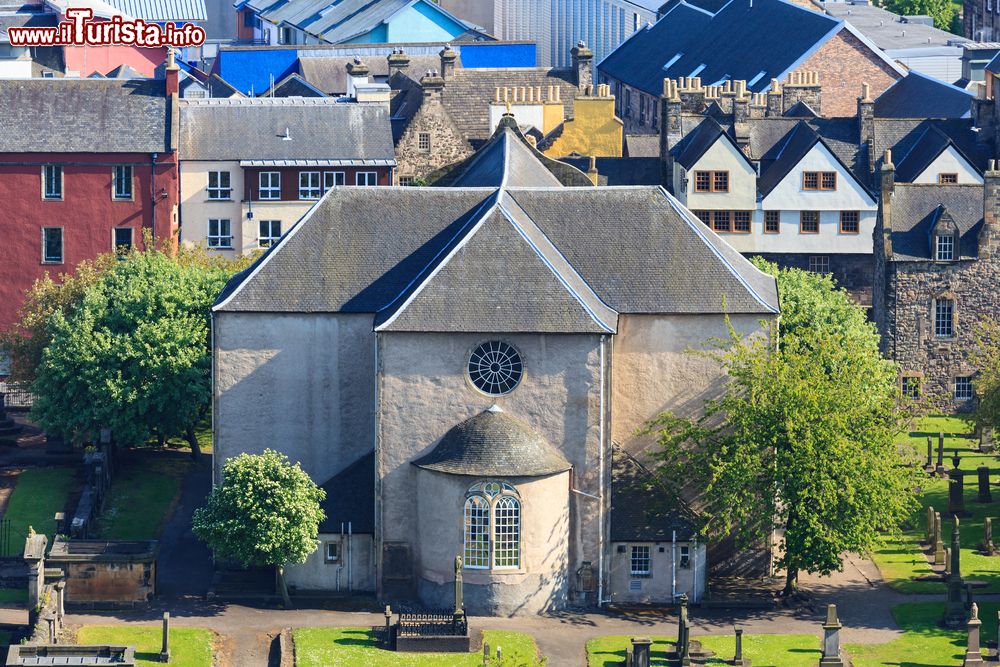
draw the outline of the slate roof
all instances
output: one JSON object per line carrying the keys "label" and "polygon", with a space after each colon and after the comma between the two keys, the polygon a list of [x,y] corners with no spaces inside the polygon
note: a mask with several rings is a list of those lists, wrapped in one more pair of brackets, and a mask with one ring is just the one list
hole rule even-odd
{"label": "slate roof", "polygon": [[546,476],[569,470],[572,466],[558,450],[527,424],[509,415],[496,405],[458,424],[449,430],[430,453],[412,463],[416,466],[433,471],[457,475],[525,477]]}
{"label": "slate roof", "polygon": [[[774,279],[757,270],[660,187],[569,187],[550,185],[542,167],[525,165],[513,140],[526,145],[513,123],[503,123],[492,140],[492,152],[510,168],[520,163],[520,174],[501,177],[501,186],[333,188],[274,246],[250,268],[233,278],[216,302],[215,312],[335,312],[378,313],[382,323],[409,298],[416,286],[448,267],[442,282],[451,301],[447,314],[437,301],[430,300],[406,326],[415,330],[451,330],[483,317],[477,292],[488,290],[502,313],[489,320],[508,331],[593,330],[596,321],[607,325],[612,313],[777,313],[778,301]],[[539,257],[557,279],[546,302],[559,307],[541,316],[534,307],[506,295],[524,275],[536,275]],[[479,261],[450,265],[451,253],[471,238],[496,252],[478,252]],[[492,170],[476,168],[477,177],[462,171],[465,183],[492,182]],[[510,230],[515,229],[533,253],[511,242]],[[524,174],[545,180],[545,187],[533,187]],[[503,243],[490,241],[491,234],[507,240]],[[591,319],[580,318],[581,307]]]}
{"label": "slate roof", "polygon": [[683,2],[677,3],[653,25],[635,33],[597,65],[601,72],[657,97],[662,94],[663,78],[699,76],[705,84],[720,83],[728,79],[747,80],[750,91],[761,92],[768,88],[772,78],[781,79],[808,55],[841,29],[843,22],[783,0],[756,0],[752,2],[728,2],[715,14]]}
{"label": "slate roof", "polygon": [[[870,190],[867,174],[858,173],[855,161],[845,162],[829,142],[821,136],[814,127],[804,121],[800,120],[774,144],[765,152],[759,156],[760,164],[760,176],[758,180],[758,191],[766,197],[817,144],[826,147],[848,172],[853,174],[864,190]],[[859,152],[856,146],[851,146],[849,151],[853,159]],[[761,149],[759,145],[755,151]]]}
{"label": "slate roof", "polygon": [[612,468],[610,526],[610,541],[615,542],[670,542],[676,536],[677,541],[690,541],[695,535],[697,518],[682,500],[676,498],[660,485],[653,474],[629,454],[616,446],[612,451]]}
{"label": "slate roof", "polygon": [[[347,66],[358,56],[352,55],[317,56],[299,57],[297,69],[304,79],[324,92],[333,95],[347,94],[348,86]],[[440,57],[436,55],[408,55],[411,64],[404,70],[417,78],[430,69],[440,69]],[[385,56],[373,56],[361,58],[370,71],[370,77],[377,81],[381,79],[388,79],[388,62]],[[461,68],[460,62],[456,61],[456,67]]]}
{"label": "slate roof", "polygon": [[[180,153],[188,160],[360,160],[367,164],[395,164],[388,113],[384,106],[373,104],[338,103],[329,98],[232,98],[180,100]],[[287,129],[292,140],[283,139]]]}
{"label": "slate roof", "polygon": [[746,161],[744,153],[736,144],[734,139],[722,127],[714,118],[708,117],[693,131],[689,133],[679,145],[675,160],[687,170],[691,170],[717,140],[721,138],[729,142],[740,156]]}
{"label": "slate roof", "polygon": [[625,152],[628,157],[660,158],[660,138],[659,134],[625,134]]}
{"label": "slate roof", "polygon": [[943,82],[916,71],[911,71],[907,76],[900,79],[881,94],[875,101],[875,116],[880,118],[971,118],[971,106],[974,95],[964,89]]}
{"label": "slate roof", "polygon": [[326,499],[320,504],[326,516],[320,525],[320,533],[340,533],[342,529],[346,534],[348,521],[354,534],[374,534],[375,480],[375,460],[374,451],[363,456],[326,482],[321,487],[326,493]]}
{"label": "slate roof", "polygon": [[0,42],[9,42],[7,30],[12,27],[53,27],[57,25],[59,19],[55,14],[39,11],[38,5],[26,5],[20,7],[10,8],[0,7]]}
{"label": "slate roof", "polygon": [[[615,158],[597,157],[596,162],[596,167],[598,171],[598,186],[626,186],[633,185],[660,186],[663,181],[661,160],[657,157],[627,157]],[[589,168],[589,157],[567,157],[559,160],[585,173]]]}
{"label": "slate roof", "polygon": [[960,238],[959,257],[972,259],[978,255],[978,236],[983,220],[983,185],[922,185],[897,183],[891,201],[891,214],[893,261],[926,261],[931,259],[931,233],[942,212],[946,210],[958,227]]}
{"label": "slate roof", "polygon": [[879,156],[876,165],[876,171],[880,166],[885,150],[891,150],[893,160],[897,167],[896,182],[908,182],[917,176],[944,148],[942,135],[982,174],[992,156],[987,144],[981,143],[970,119],[946,119],[940,120],[918,119],[883,119],[875,117],[875,155]]}
{"label": "slate roof", "polygon": [[282,80],[274,84],[273,88],[261,93],[259,97],[328,97],[325,93],[308,82],[297,73],[294,73],[289,75]]}
{"label": "slate roof", "polygon": [[960,42],[969,41],[960,36],[920,22],[914,17],[901,16],[885,9],[874,5],[837,0],[821,3],[822,9],[832,16],[848,21],[870,39],[879,48],[887,51],[947,46]]}
{"label": "slate roof", "polygon": [[164,80],[143,80],[55,78],[51,79],[16,79],[0,80],[0,117],[3,121],[3,129],[0,133],[0,152],[23,153],[49,152],[114,153],[128,152],[147,153],[169,151],[169,102],[165,95]]}

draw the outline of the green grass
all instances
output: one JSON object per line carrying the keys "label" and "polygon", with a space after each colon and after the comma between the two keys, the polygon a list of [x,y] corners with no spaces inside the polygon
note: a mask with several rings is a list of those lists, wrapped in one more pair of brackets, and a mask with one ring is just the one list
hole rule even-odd
{"label": "green grass", "polygon": [[22,604],[27,602],[27,588],[0,588],[0,603],[18,603]]}
{"label": "green grass", "polygon": [[[137,666],[142,667],[156,667],[164,663],[159,663],[159,654],[161,646],[161,628],[157,626],[84,626],[77,634],[77,643],[88,645],[130,645],[136,648]],[[169,665],[173,667],[212,667],[212,645],[215,637],[210,630],[199,628],[187,628],[173,627],[170,631],[170,647],[171,657]]]}
{"label": "green grass", "polygon": [[4,518],[10,521],[11,538],[2,555],[11,556],[22,554],[29,526],[39,533],[45,533],[51,537],[55,526],[54,517],[56,512],[64,511],[68,499],[76,483],[76,475],[74,470],[69,468],[31,468],[23,471],[18,477],[13,491],[9,499]]}
{"label": "green grass", "polygon": [[[203,454],[210,454],[212,451],[212,426],[211,417],[208,417],[197,425],[195,429],[195,435]],[[165,446],[171,449],[180,449],[189,451],[190,447],[185,437],[181,436],[176,436],[171,438],[167,439]],[[154,438],[143,444],[148,447],[158,447],[156,439]]]}
{"label": "green grass", "polygon": [[192,466],[192,461],[173,457],[159,459],[149,456],[133,456],[122,459],[115,473],[106,503],[104,512],[98,522],[94,537],[104,539],[146,540],[155,538],[167,513],[180,491],[181,482]]}
{"label": "green grass", "polygon": [[[968,427],[960,418],[936,416],[920,419],[916,429],[901,440],[901,445],[910,445],[921,464],[926,458],[926,437],[933,436],[935,449],[939,431],[946,434],[945,447],[969,447],[971,452],[962,454],[961,468],[966,471],[965,484],[966,509],[972,515],[962,520],[962,574],[967,579],[986,581],[990,588],[981,592],[1000,592],[1000,569],[997,558],[980,555],[977,548],[982,539],[983,519],[988,516],[994,517],[995,524],[1000,518],[1000,494],[994,493],[994,502],[986,505],[976,502],[977,488],[975,469],[983,465],[1000,469],[1000,463],[995,455],[982,455],[973,449],[979,446],[977,441],[967,436]],[[945,585],[940,582],[915,581],[916,577],[934,574],[920,543],[926,531],[926,507],[931,506],[942,514],[943,522],[942,538],[947,547],[950,543],[951,522],[947,517],[948,480],[926,477],[919,501],[921,506],[912,520],[913,529],[905,531],[899,538],[888,540],[883,547],[873,552],[872,556],[884,579],[895,589],[904,593],[945,593]],[[951,469],[951,459],[946,455],[945,467]]]}
{"label": "green grass", "polygon": [[[376,647],[371,631],[360,628],[343,628],[318,627],[314,628],[300,628],[293,631],[297,667],[377,667],[381,666],[406,667],[477,667],[482,665],[482,654],[478,652],[468,654],[402,653],[387,651]],[[537,647],[533,638],[526,634],[513,632],[487,631],[483,635],[494,653],[497,646],[502,647],[505,659],[511,660],[513,664],[537,665]]]}
{"label": "green grass", "polygon": [[[907,603],[893,608],[892,613],[897,623],[904,632],[903,636],[891,642],[874,645],[847,644],[844,648],[851,656],[854,667],[937,667],[961,664],[968,637],[964,630],[945,630],[937,625],[945,609],[943,603]],[[997,636],[997,612],[1000,607],[996,603],[980,605],[980,617],[983,621],[981,636],[984,644],[987,638]]]}
{"label": "green grass", "polygon": [[[743,635],[744,658],[750,659],[755,667],[814,667],[821,656],[817,637],[810,635]],[[631,646],[631,636],[605,636],[588,641],[586,648],[589,667],[616,667],[624,661],[627,647]],[[708,659],[708,665],[723,665],[735,655],[735,639],[733,635],[719,636],[695,636],[691,639],[701,642],[704,648],[715,653],[715,657]],[[652,636],[651,665],[656,666],[667,666],[666,654],[674,642],[674,637]]]}

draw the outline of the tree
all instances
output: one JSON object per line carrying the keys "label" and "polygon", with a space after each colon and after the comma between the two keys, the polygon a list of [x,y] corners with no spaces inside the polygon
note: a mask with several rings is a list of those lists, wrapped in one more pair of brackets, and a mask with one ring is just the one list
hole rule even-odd
{"label": "tree", "polygon": [[[48,281],[36,286],[35,293],[44,298],[30,304],[28,318],[22,318],[21,354],[15,346],[15,366],[20,366],[25,376],[35,375],[32,388],[36,398],[31,414],[46,430],[79,440],[105,427],[112,429],[118,442],[140,443],[155,435],[162,439],[183,434],[192,447],[192,457],[200,454],[194,427],[209,410],[211,392],[209,334],[210,307],[237,266],[196,251],[174,255],[156,247],[143,251],[134,250],[121,257],[104,258],[57,288]],[[40,356],[34,356],[44,342]]]}
{"label": "tree", "polygon": [[730,377],[721,396],[706,403],[704,415],[696,420],[663,414],[648,425],[658,440],[659,472],[669,489],[699,489],[705,535],[733,535],[742,548],[758,544],[764,536],[779,532],[777,567],[786,570],[785,595],[796,592],[799,571],[827,574],[840,568],[843,551],[867,551],[880,541],[882,532],[894,532],[915,508],[913,471],[903,461],[894,440],[903,427],[904,416],[899,409],[895,367],[879,355],[877,334],[858,307],[827,277],[758,262],[759,267],[777,276],[782,309],[780,346],[764,335],[742,339],[731,327],[729,338],[705,353],[719,362]]}
{"label": "tree", "polygon": [[[922,15],[932,17],[936,28],[947,31],[953,31],[958,11],[952,0],[887,0],[883,5],[888,11],[903,15]],[[959,30],[956,34],[960,34],[960,23]]]}
{"label": "tree", "polygon": [[245,453],[224,462],[222,483],[214,488],[205,505],[195,511],[192,522],[194,533],[221,557],[238,562],[244,566],[275,566],[277,587],[287,607],[291,606],[284,574],[285,564],[303,563],[317,547],[319,524],[325,517],[319,503],[325,499],[325,492],[314,483],[298,464],[291,464],[285,455],[269,449],[258,455]]}
{"label": "tree", "polygon": [[976,400],[974,410],[965,417],[975,428],[993,430],[1000,428],[1000,324],[992,320],[984,320],[977,324],[975,330],[975,342],[970,355],[970,362],[978,369],[974,381]]}

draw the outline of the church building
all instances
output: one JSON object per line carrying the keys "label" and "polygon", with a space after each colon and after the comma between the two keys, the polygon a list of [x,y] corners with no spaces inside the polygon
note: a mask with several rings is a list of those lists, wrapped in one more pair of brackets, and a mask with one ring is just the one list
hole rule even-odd
{"label": "church building", "polygon": [[712,548],[697,537],[697,512],[665,502],[650,471],[651,438],[635,435],[646,422],[665,410],[694,415],[721,387],[723,376],[715,362],[690,352],[727,335],[727,322],[742,335],[770,335],[780,313],[776,286],[661,187],[593,187],[586,173],[541,155],[522,135],[509,115],[485,145],[430,187],[333,188],[256,263],[230,281],[213,309],[215,481],[227,457],[271,448],[285,452],[328,491],[318,551],[303,565],[288,567],[288,582],[301,590],[373,590],[381,601],[404,601],[437,610],[451,604],[455,555],[463,556],[466,609],[473,614],[514,615],[618,601],[669,602],[683,593],[700,599]]}

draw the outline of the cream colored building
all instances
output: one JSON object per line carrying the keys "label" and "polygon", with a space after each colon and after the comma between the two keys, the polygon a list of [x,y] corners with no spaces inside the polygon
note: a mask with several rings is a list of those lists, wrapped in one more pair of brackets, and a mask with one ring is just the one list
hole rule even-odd
{"label": "cream colored building", "polygon": [[289,98],[235,98],[185,99],[180,101],[180,148],[181,241],[188,245],[199,245],[226,256],[246,254],[271,246],[316,204],[324,192],[334,187],[384,185],[390,184],[395,163],[387,103],[340,102],[331,98]]}
{"label": "cream colored building", "polygon": [[[714,362],[688,352],[726,333],[726,314],[737,331],[749,335],[767,333],[779,313],[776,286],[660,187],[593,188],[585,173],[544,157],[529,145],[508,115],[486,146],[439,181],[442,187],[337,188],[330,192],[268,254],[227,286],[213,309],[215,452],[216,479],[227,457],[277,446],[338,497],[328,507],[318,552],[305,565],[289,567],[289,580],[299,588],[373,590],[381,599],[412,600],[432,609],[451,604],[455,555],[463,556],[466,605],[470,613],[512,615],[620,600],[667,602],[684,592],[698,601],[709,565],[693,534],[698,518],[683,506],[664,513],[649,501],[640,523],[623,511],[630,508],[619,463],[622,453],[641,467],[651,442],[634,434],[648,420],[666,409],[694,415],[719,388],[723,375]],[[630,598],[634,579],[646,588]],[[629,558],[625,576],[618,548]],[[350,572],[343,568],[350,544]]]}

